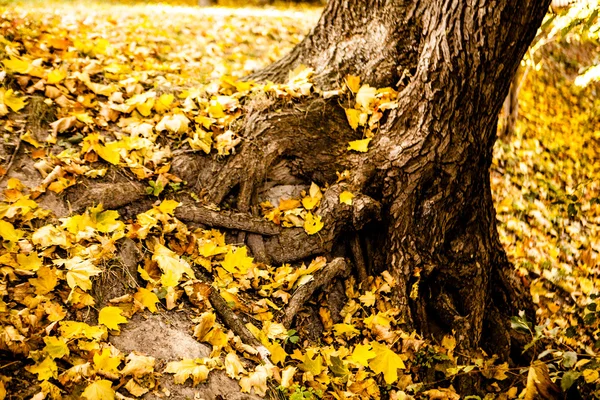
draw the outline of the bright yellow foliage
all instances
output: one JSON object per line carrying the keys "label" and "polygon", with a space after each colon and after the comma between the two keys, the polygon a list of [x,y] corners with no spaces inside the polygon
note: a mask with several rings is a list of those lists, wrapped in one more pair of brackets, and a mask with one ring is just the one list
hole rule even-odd
{"label": "bright yellow foliage", "polygon": [[364,153],[368,151],[368,146],[370,142],[373,139],[369,138],[358,140],[357,140],[349,142],[348,149],[349,150],[351,150]]}
{"label": "bright yellow foliage", "polygon": [[98,320],[99,324],[105,325],[107,328],[119,331],[119,324],[127,323],[127,318],[121,315],[123,311],[118,307],[108,306],[101,309],[99,313]]}
{"label": "bright yellow foliage", "polygon": [[92,383],[86,387],[82,394],[82,397],[88,400],[114,400],[115,396],[115,392],[112,388],[112,383],[107,380],[99,380]]}

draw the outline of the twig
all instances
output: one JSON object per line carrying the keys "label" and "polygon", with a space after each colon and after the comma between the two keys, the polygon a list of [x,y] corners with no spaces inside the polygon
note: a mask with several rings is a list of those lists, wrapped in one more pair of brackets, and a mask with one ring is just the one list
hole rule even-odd
{"label": "twig", "polygon": [[20,148],[22,142],[20,136],[17,142],[17,143],[15,150],[14,150],[6,167],[6,171],[4,175],[0,176],[0,184],[3,180],[8,174],[16,158],[16,156]]}
{"label": "twig", "polygon": [[313,280],[298,288],[291,297],[289,304],[285,311],[281,322],[286,328],[290,327],[293,320],[297,313],[304,304],[313,294],[318,288],[326,285],[336,277],[348,274],[348,266],[345,260],[340,257],[333,260],[320,271],[316,273]]}
{"label": "twig", "polygon": [[10,366],[21,362],[21,361],[16,360],[18,361],[13,361],[8,363],[1,366],[0,365],[0,370]]}

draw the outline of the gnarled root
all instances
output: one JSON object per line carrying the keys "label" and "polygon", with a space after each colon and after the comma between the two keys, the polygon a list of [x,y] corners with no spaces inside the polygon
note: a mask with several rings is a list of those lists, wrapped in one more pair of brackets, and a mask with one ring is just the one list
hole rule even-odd
{"label": "gnarled root", "polygon": [[314,275],[314,279],[296,290],[292,296],[289,303],[284,312],[280,322],[287,328],[290,327],[296,315],[300,309],[316,290],[329,284],[335,277],[345,277],[350,273],[349,266],[343,258],[336,258],[327,265],[318,273]]}

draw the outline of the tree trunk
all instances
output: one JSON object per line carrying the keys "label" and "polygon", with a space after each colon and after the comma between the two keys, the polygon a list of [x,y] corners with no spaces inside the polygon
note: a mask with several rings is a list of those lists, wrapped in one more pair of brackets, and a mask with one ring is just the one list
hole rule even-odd
{"label": "tree trunk", "polygon": [[214,200],[220,202],[231,187],[241,184],[239,209],[249,210],[256,188],[272,166],[284,159],[299,178],[323,183],[334,183],[334,171],[352,170],[351,190],[363,193],[373,212],[380,212],[380,222],[356,225],[357,211],[341,215],[335,205],[341,184],[331,186],[322,213],[327,231],[322,242],[297,231],[269,237],[264,246],[272,261],[283,262],[333,250],[342,232],[357,231],[372,274],[388,268],[400,284],[394,296],[406,325],[435,337],[455,330],[463,353],[481,346],[508,359],[511,339],[507,319],[521,310],[534,317],[528,295],[507,259],[498,238],[489,175],[498,114],[520,61],[548,9],[549,0],[525,2],[518,0],[499,2],[487,0],[436,1],[402,0],[392,1],[330,0],[317,26],[290,54],[250,78],[283,82],[289,70],[303,63],[315,69],[317,84],[326,89],[337,88],[345,75],[353,73],[372,86],[400,86],[399,107],[391,111],[365,156],[346,152],[347,141],[360,139],[347,125],[343,111],[335,102],[316,100],[301,105],[301,110],[278,113],[261,110],[248,116],[245,133],[253,141],[252,149],[235,158],[213,188]]}

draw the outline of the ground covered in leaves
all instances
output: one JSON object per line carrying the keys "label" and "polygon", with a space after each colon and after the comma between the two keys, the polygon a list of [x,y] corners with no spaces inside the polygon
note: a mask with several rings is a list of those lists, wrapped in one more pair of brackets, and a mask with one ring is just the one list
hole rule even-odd
{"label": "ground covered in leaves", "polygon": [[[351,127],[364,133],[363,139],[348,143],[348,151],[365,152],[385,110],[394,107],[394,88],[371,88],[350,75],[341,80],[339,91],[321,92],[311,83],[309,67],[292,71],[287,85],[247,83],[237,79],[277,59],[301,39],[318,18],[319,9],[204,9],[137,4],[89,3],[76,5],[54,1],[14,3],[0,9],[0,120],[3,200],[0,204],[0,398],[85,398],[89,400],[121,398],[244,398],[240,393],[290,399],[327,398],[456,399],[452,379],[470,373],[486,377],[485,399],[533,398],[554,385],[598,397],[600,333],[596,306],[600,283],[600,181],[600,107],[594,75],[581,87],[583,70],[600,62],[594,37],[571,34],[539,47],[526,58],[527,70],[520,98],[521,112],[515,136],[497,143],[492,178],[502,241],[538,307],[538,323],[514,316],[513,327],[530,333],[535,351],[530,368],[519,369],[482,353],[460,364],[451,335],[438,344],[400,328],[388,296],[396,284],[388,273],[359,283],[353,276],[337,283],[341,291],[323,289],[295,318],[318,319],[322,332],[295,331],[278,322],[296,292],[335,263],[318,257],[301,265],[266,265],[255,261],[233,234],[184,223],[178,213],[180,193],[201,203],[204,193],[180,177],[171,162],[176,155],[195,152],[227,158],[243,140],[236,129],[250,98],[264,97],[290,103],[304,96],[341,97]],[[267,227],[302,227],[310,234],[318,234],[324,224],[317,215],[324,188],[314,184],[290,196],[265,198],[260,208]],[[215,313],[214,293],[242,318],[255,343],[239,336]],[[86,203],[86,189],[98,183],[113,188],[114,194],[101,204]],[[150,209],[115,211],[141,189]],[[346,295],[340,310],[327,307],[339,291]],[[339,203],[352,205],[353,193],[342,192]]]}

